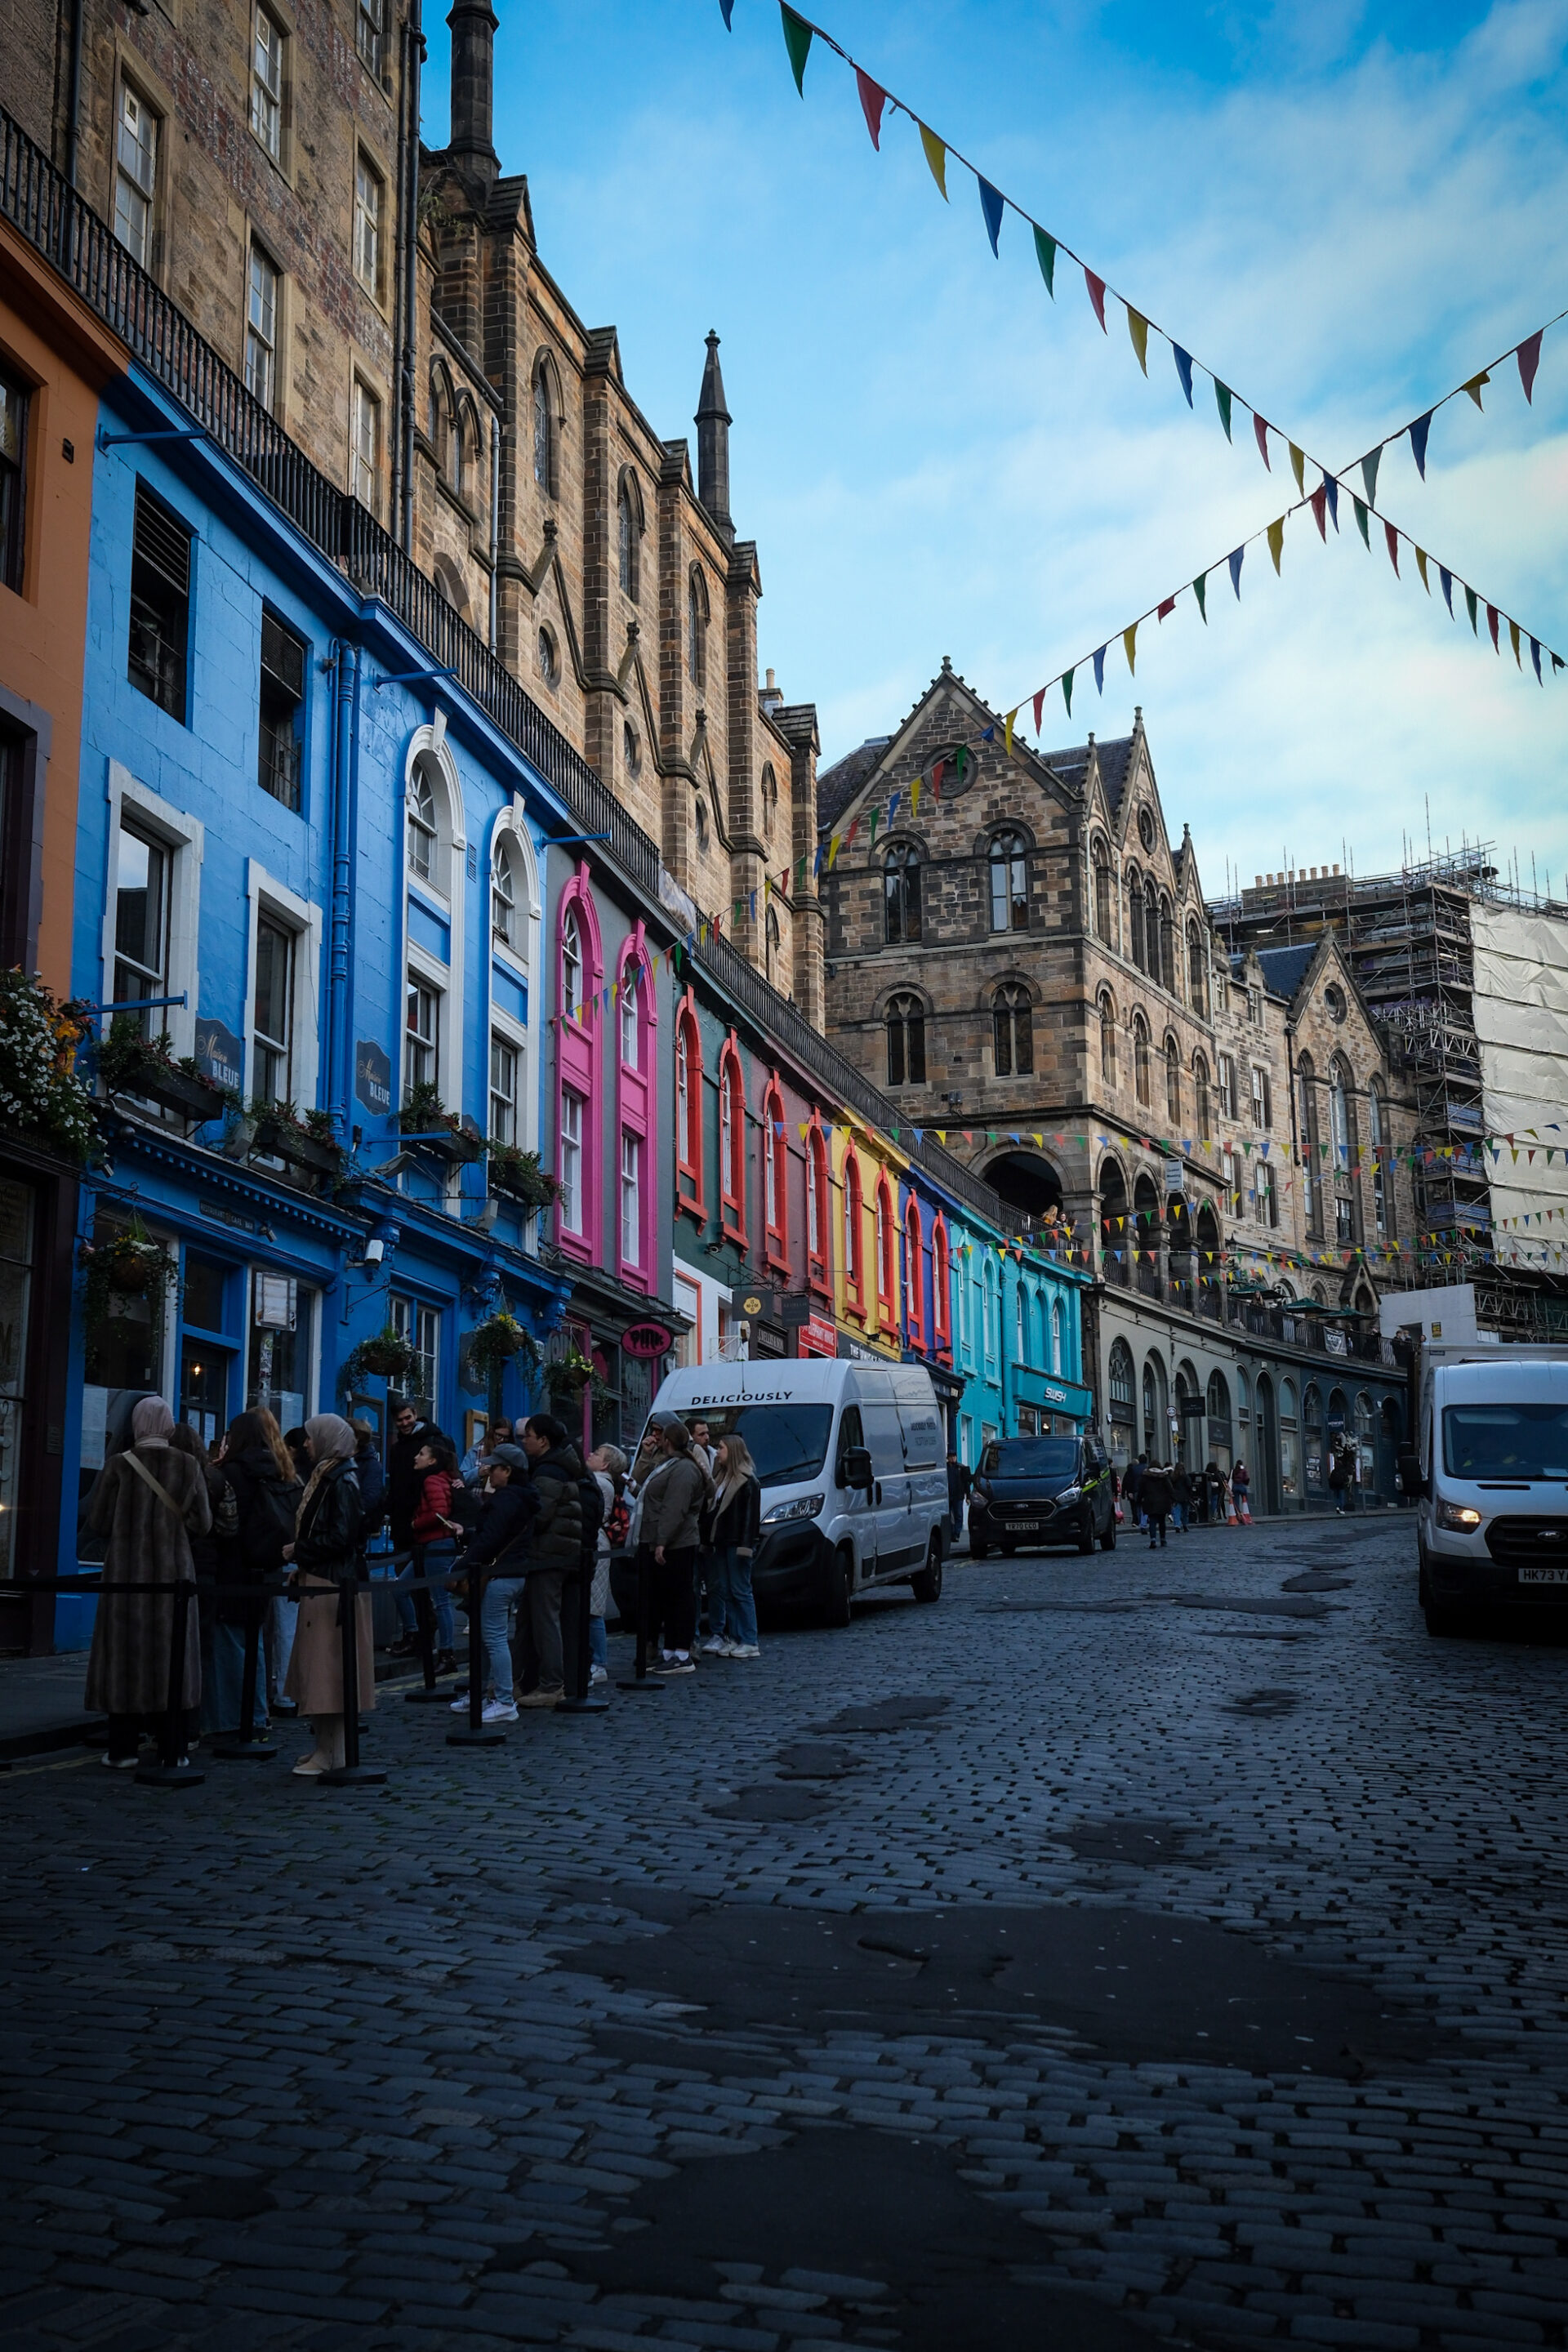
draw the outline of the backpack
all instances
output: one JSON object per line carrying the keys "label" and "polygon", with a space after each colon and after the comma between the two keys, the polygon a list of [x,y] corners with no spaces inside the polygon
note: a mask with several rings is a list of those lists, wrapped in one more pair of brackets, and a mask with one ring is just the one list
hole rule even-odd
{"label": "backpack", "polygon": [[630,1503],[624,1493],[618,1493],[605,1522],[605,1531],[611,1551],[626,1549],[630,1536],[632,1514]]}
{"label": "backpack", "polygon": [[282,1567],[283,1548],[295,1539],[297,1515],[303,1489],[298,1483],[287,1487],[279,1477],[258,1478],[254,1482],[250,1502],[238,1530],[240,1553],[247,1570],[258,1576],[276,1572]]}

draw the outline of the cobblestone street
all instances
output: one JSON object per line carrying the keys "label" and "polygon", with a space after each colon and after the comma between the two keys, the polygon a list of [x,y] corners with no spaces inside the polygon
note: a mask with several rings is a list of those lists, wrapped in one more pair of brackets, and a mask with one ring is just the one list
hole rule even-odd
{"label": "cobblestone street", "polygon": [[205,1786],[171,1797],[72,1756],[5,1777],[5,2352],[238,2352],[682,2345],[731,2352],[815,2352],[815,2347],[1237,2346],[1269,2338],[1362,2347],[1563,2345],[1568,2296],[1568,2032],[1562,1831],[1568,1648],[1521,1639],[1431,1642],[1421,1627],[1409,1522],[1380,1518],[1193,1533],[1157,1557],[1125,1533],[1114,1556],[954,1563],[940,1606],[879,1598],[846,1631],[766,1629],[759,1664],[725,1662],[596,1719],[525,1718],[499,1752],[448,1749],[446,1714],[384,1695],[367,1741],[385,1786],[323,1790],[288,1777],[302,1732],[265,1769],[211,1763]]}

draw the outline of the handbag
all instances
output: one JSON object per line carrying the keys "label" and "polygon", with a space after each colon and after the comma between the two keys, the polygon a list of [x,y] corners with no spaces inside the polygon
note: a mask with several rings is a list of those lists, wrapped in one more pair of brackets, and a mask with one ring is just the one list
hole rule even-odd
{"label": "handbag", "polygon": [[135,1453],[128,1450],[121,1457],[183,1524],[184,1512]]}

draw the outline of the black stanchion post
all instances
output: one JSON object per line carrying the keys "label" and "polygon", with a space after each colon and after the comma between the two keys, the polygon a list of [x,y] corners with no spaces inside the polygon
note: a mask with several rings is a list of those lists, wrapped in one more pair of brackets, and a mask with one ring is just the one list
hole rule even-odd
{"label": "black stanchion post", "polygon": [[664,1691],[664,1684],[650,1677],[647,1672],[647,1651],[651,1620],[651,1600],[647,1548],[639,1545],[637,1555],[637,1620],[635,1671],[633,1679],[621,1679],[617,1685],[624,1691],[646,1695]]}
{"label": "black stanchion post", "polygon": [[275,1758],[279,1751],[269,1739],[258,1738],[255,1727],[255,1696],[260,1650],[261,1623],[266,1606],[264,1600],[258,1608],[248,1608],[245,1643],[240,1724],[237,1738],[226,1738],[214,1744],[210,1753],[223,1760],[267,1761]]}
{"label": "black stanchion post", "polygon": [[142,1784],[168,1787],[186,1787],[202,1784],[206,1775],[183,1754],[186,1734],[183,1694],[189,1612],[195,1590],[193,1582],[183,1580],[174,1585],[167,1706],[160,1725],[158,1761],[140,1764],[134,1778]]}
{"label": "black stanchion post", "polygon": [[385,1768],[363,1765],[360,1759],[359,1689],[357,1636],[359,1588],[355,1563],[351,1561],[338,1584],[341,1638],[342,1719],[344,1746],[344,1764],[318,1775],[321,1785],[367,1785],[385,1782]]}
{"label": "black stanchion post", "polygon": [[590,1634],[592,1590],[595,1570],[591,1565],[580,1567],[577,1577],[578,1595],[575,1692],[572,1697],[562,1702],[554,1710],[557,1715],[584,1715],[608,1711],[608,1697],[591,1695]]}
{"label": "black stanchion post", "polygon": [[437,1686],[435,1663],[436,1646],[436,1612],[425,1570],[425,1550],[417,1549],[418,1574],[414,1583],[412,1594],[419,1635],[423,1678],[421,1686],[404,1694],[405,1703],[432,1704],[447,1699],[447,1694]]}
{"label": "black stanchion post", "polygon": [[468,1582],[468,1683],[467,1724],[447,1731],[447,1745],[495,1747],[506,1744],[506,1730],[500,1724],[485,1725],[483,1721],[484,1664],[481,1623],[483,1584],[489,1570],[469,1566],[466,1570]]}

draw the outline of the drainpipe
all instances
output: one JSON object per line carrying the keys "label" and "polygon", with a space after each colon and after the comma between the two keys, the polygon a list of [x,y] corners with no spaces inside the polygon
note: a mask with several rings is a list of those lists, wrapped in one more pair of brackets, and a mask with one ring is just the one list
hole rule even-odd
{"label": "drainpipe", "polygon": [[67,176],[73,192],[78,188],[79,149],[79,123],[82,67],[84,0],[71,0],[67,125]]}
{"label": "drainpipe", "polygon": [[1009,1328],[1010,1319],[1007,1309],[1007,1287],[1006,1263],[1004,1259],[1001,1283],[998,1286],[999,1315],[1001,1329],[998,1335],[999,1349],[999,1373],[1002,1404],[1002,1436],[1016,1433],[1009,1425],[1009,1416],[1013,1400],[1012,1389]]}
{"label": "drainpipe", "polygon": [[501,428],[499,421],[492,416],[490,436],[491,452],[490,517],[489,555],[489,644],[492,653],[496,650],[498,625],[498,572],[500,532],[500,445]]}
{"label": "drainpipe", "polygon": [[417,406],[417,252],[419,185],[421,68],[426,53],[421,25],[420,0],[411,0],[405,32],[407,50],[404,77],[406,95],[406,151],[402,207],[404,236],[402,303],[403,316],[402,522],[401,541],[405,552],[412,553],[415,535],[414,448]]}
{"label": "drainpipe", "polygon": [[328,986],[329,1106],[339,1139],[346,1139],[349,1131],[351,1096],[351,948],[353,908],[353,826],[357,791],[360,658],[358,647],[340,640],[335,651],[335,718],[331,830],[331,908]]}

